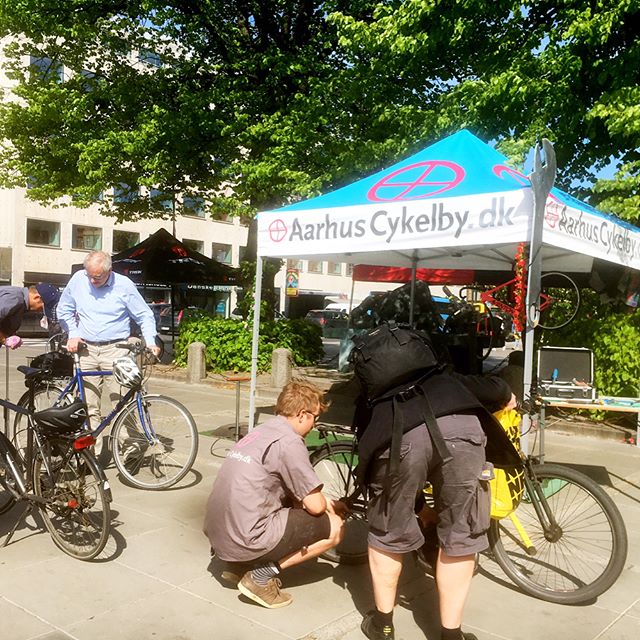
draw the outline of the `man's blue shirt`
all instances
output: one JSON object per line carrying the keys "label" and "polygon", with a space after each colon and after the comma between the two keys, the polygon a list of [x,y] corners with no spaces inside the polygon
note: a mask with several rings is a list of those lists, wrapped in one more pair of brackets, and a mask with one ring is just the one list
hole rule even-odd
{"label": "man's blue shirt", "polygon": [[156,327],[153,313],[140,294],[131,280],[125,276],[112,272],[104,285],[100,287],[93,287],[84,269],[74,274],[62,293],[57,309],[58,320],[71,338],[82,338],[89,341],[100,342],[128,338],[131,334],[130,319],[134,320],[140,327],[147,345],[154,345],[156,334]]}

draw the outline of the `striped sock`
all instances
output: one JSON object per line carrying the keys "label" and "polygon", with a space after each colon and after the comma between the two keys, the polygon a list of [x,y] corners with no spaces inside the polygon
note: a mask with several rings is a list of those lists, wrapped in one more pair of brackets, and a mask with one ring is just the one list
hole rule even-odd
{"label": "striped sock", "polygon": [[276,562],[270,562],[266,564],[252,569],[251,574],[252,579],[258,584],[265,587],[271,579],[280,573],[280,569]]}

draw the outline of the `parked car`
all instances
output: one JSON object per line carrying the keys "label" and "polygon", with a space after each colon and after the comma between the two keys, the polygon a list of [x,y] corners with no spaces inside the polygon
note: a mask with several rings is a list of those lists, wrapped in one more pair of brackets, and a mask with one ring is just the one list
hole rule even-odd
{"label": "parked car", "polygon": [[345,333],[348,327],[348,315],[341,310],[324,309],[320,310],[310,310],[306,315],[304,319],[308,322],[320,326],[324,337],[341,338]]}

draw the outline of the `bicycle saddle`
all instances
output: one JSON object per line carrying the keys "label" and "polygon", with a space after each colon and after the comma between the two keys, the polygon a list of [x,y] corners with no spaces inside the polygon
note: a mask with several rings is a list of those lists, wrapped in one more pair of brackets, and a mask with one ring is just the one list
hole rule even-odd
{"label": "bicycle saddle", "polygon": [[34,413],[34,418],[37,424],[42,428],[51,432],[60,433],[72,433],[80,430],[87,417],[87,405],[79,399],[75,399],[71,404],[61,407],[51,407]]}

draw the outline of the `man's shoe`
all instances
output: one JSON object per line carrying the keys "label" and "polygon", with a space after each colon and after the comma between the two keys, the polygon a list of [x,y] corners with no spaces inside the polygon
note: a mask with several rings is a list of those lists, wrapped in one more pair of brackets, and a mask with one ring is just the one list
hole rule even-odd
{"label": "man's shoe", "polygon": [[292,601],[292,596],[286,592],[280,591],[281,583],[279,579],[275,578],[271,578],[266,585],[260,585],[253,580],[250,570],[243,575],[238,585],[240,592],[247,597],[260,605],[270,609],[279,608],[289,605]]}
{"label": "man's shoe", "polygon": [[375,624],[374,619],[375,611],[372,610],[366,613],[361,624],[361,629],[365,636],[371,640],[394,640],[394,629],[392,625],[385,626],[381,628]]}

